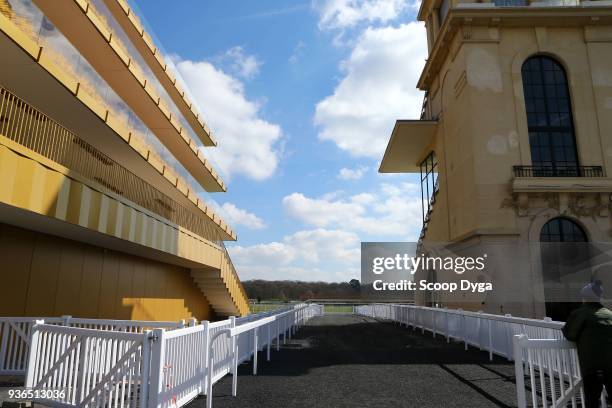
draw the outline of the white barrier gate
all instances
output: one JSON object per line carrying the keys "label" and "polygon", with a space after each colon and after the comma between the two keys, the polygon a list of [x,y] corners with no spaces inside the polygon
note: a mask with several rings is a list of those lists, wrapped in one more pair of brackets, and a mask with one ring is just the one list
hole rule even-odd
{"label": "white barrier gate", "polygon": [[140,321],[73,318],[69,315],[57,318],[39,317],[0,317],[0,375],[25,375],[29,352],[30,339],[34,322],[40,320],[44,320],[45,324],[110,331],[140,333],[153,328],[165,328],[169,330],[183,327],[187,324],[194,325],[195,321],[184,322],[158,321]]}
{"label": "white barrier gate", "polygon": [[26,387],[36,390],[40,393],[35,400],[45,405],[91,407],[89,406],[146,407],[146,398],[149,374],[150,334],[128,333],[64,327],[55,325],[37,324],[34,328],[31,339],[29,363],[26,379]]}

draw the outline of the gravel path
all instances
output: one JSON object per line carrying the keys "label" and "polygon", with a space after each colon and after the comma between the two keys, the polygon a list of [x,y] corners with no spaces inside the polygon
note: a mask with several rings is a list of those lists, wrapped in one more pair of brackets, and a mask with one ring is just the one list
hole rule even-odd
{"label": "gravel path", "polygon": [[[354,315],[327,315],[311,319],[279,352],[273,351],[271,362],[265,362],[265,352],[259,354],[259,372],[257,376],[251,375],[251,364],[244,364],[239,368],[238,397],[231,397],[231,377],[227,376],[214,386],[214,407],[290,408],[349,407],[464,407],[468,408],[489,407],[516,407],[516,397],[513,379],[514,366],[502,359],[488,360],[488,353],[472,349],[465,351],[462,343],[447,344],[443,337],[432,338],[432,333],[415,331],[389,323]],[[200,397],[191,403],[190,408],[205,407],[205,398]]]}

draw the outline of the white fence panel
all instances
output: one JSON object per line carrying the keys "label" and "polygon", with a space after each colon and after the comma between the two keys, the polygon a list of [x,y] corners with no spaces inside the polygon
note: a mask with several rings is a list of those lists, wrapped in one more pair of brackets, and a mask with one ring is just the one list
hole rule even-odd
{"label": "white fence panel", "polygon": [[[34,322],[38,320],[44,320],[45,324],[110,331],[116,331],[136,333],[141,333],[154,328],[164,328],[170,330],[186,326],[184,322],[170,322],[118,320],[74,318],[70,316],[54,317],[0,317],[0,375],[25,375],[26,371],[30,338]],[[193,325],[195,321],[187,322]]]}
{"label": "white fence panel", "polygon": [[175,407],[184,405],[199,395],[205,389],[208,327],[209,323],[205,321],[202,325],[169,331],[157,329],[152,333],[156,341],[152,348],[151,379],[149,403],[149,407]]}
{"label": "white fence panel", "polygon": [[[31,341],[29,364],[26,380],[26,387],[42,391],[46,394],[34,401],[51,406],[70,406],[91,407],[96,406],[133,407],[147,407],[146,399],[149,374],[150,340],[148,334],[125,333],[65,327],[55,325],[39,324],[34,326]],[[57,389],[57,394],[48,392]]]}
{"label": "white fence panel", "polygon": [[[529,404],[534,407],[549,407],[554,408],[571,406],[575,408],[584,406],[584,394],[577,351],[574,344],[565,340],[553,339],[530,339],[524,335],[516,335],[513,342],[516,354],[525,356],[523,361],[516,360],[515,365],[517,388],[517,398],[519,408],[526,408]],[[604,393],[602,395],[602,406],[607,407]]]}
{"label": "white fence panel", "polygon": [[[209,353],[211,353],[215,363],[213,373],[213,378],[212,382],[213,384],[230,372],[232,365],[233,354],[230,339],[223,337],[221,337],[209,347]],[[209,325],[209,333],[208,338],[210,339],[222,330],[231,328],[235,326],[235,321],[232,317],[232,319],[211,323]]]}
{"label": "white fence panel", "polygon": [[[99,330],[128,332],[133,333],[143,333],[148,330],[152,330],[158,328],[163,328],[167,330],[171,330],[184,327],[188,324],[191,326],[195,325],[195,319],[193,319],[187,324],[183,321],[146,321],[124,320],[87,319],[67,317],[63,320],[62,325],[66,326]],[[44,322],[48,322],[46,318]]]}
{"label": "white fence panel", "polygon": [[[24,375],[26,371],[27,361],[29,353],[29,347],[32,328],[36,320],[40,320],[43,318],[29,317],[0,317],[0,375]],[[48,319],[50,324],[62,324],[62,319],[60,318]]]}

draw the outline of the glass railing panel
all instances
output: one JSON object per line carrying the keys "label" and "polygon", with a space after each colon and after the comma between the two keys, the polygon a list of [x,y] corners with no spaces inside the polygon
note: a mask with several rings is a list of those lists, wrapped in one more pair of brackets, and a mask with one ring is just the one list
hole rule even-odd
{"label": "glass railing panel", "polygon": [[163,110],[170,112],[180,125],[188,134],[191,139],[200,146],[198,139],[194,134],[193,130],[171,98],[140,54],[106,6],[103,0],[91,0],[89,4],[91,9],[104,25],[107,30],[112,33],[114,40],[125,54],[129,56],[131,60],[131,64],[135,64],[137,71],[147,80],[147,84],[151,84],[155,90],[155,94],[160,98],[160,105]]}
{"label": "glass railing panel", "polygon": [[0,11],[6,16],[31,39],[44,48],[44,53],[67,75],[79,83],[80,92],[84,92],[106,110],[127,129],[131,132],[132,136],[145,142],[164,160],[185,183],[195,189],[201,197],[210,197],[200,186],[200,185],[156,136],[102,78],[79,52],[30,0],[0,0]]}

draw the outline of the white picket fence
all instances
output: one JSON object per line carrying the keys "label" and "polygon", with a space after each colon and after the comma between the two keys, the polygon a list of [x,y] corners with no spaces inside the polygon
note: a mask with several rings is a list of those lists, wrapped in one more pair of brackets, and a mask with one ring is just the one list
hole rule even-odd
{"label": "white picket fence", "polygon": [[195,320],[174,322],[168,321],[142,321],[95,319],[74,318],[70,316],[54,317],[0,317],[0,375],[25,375],[32,327],[35,321],[44,320],[45,324],[110,331],[117,331],[135,333],[140,333],[153,328],[165,328],[169,330],[195,324]]}
{"label": "white picket fence", "polygon": [[[45,391],[46,398],[34,398],[35,402],[55,407],[181,407],[200,394],[210,394],[213,384],[231,371],[234,375],[234,396],[237,383],[237,365],[253,357],[254,373],[257,369],[257,351],[267,347],[269,360],[272,341],[276,339],[277,345],[311,317],[322,312],[319,306],[302,304],[287,309],[213,323],[205,321],[198,325],[192,324],[187,327],[177,327],[177,322],[164,328],[156,327],[157,322],[140,323],[129,326],[114,325],[115,329],[99,326],[95,329],[65,326],[38,321],[31,329],[27,363],[26,386],[31,389]],[[50,394],[50,390],[65,391],[60,394]]]}
{"label": "white picket fence", "polygon": [[377,304],[356,307],[356,314],[391,320],[413,328],[431,332],[433,336],[442,335],[449,341],[453,339],[464,342],[466,350],[469,345],[489,352],[491,360],[494,354],[505,357],[510,360],[514,360],[513,336],[523,334],[532,339],[564,339],[561,330],[563,326],[563,322],[556,322],[549,319],[540,320],[514,317],[508,314],[504,316],[477,312],[472,312],[454,309],[434,308],[410,305]]}
{"label": "white picket fence", "polygon": [[[215,334],[210,337],[210,350],[217,350],[217,344],[222,344],[223,353],[209,353],[207,366],[208,370],[208,378],[215,378],[215,374],[221,369],[221,372],[232,373],[232,395],[237,396],[238,364],[253,357],[253,375],[257,375],[258,363],[258,352],[266,349],[266,359],[270,361],[272,344],[275,340],[278,351],[281,341],[285,342],[296,332],[299,327],[313,317],[323,315],[323,306],[314,304],[298,306],[294,309],[280,312],[269,312],[260,314],[260,318],[254,319],[249,317],[243,318],[239,324],[218,330]],[[205,393],[207,397],[206,408],[212,408],[212,390],[213,382],[208,382]]]}
{"label": "white picket fence", "polygon": [[[494,354],[514,360],[515,365],[518,408],[524,408],[528,406],[549,408],[566,407],[578,408],[583,407],[584,396],[577,352],[574,344],[565,340],[561,331],[564,323],[553,321],[547,318],[543,320],[521,318],[466,311],[406,305],[377,304],[356,307],[356,314],[390,320],[418,329],[430,331],[434,337],[439,334],[445,336],[447,340],[453,339],[464,342],[466,350],[469,345],[488,351],[491,360]],[[602,407],[607,407],[605,393],[602,393]]]}

